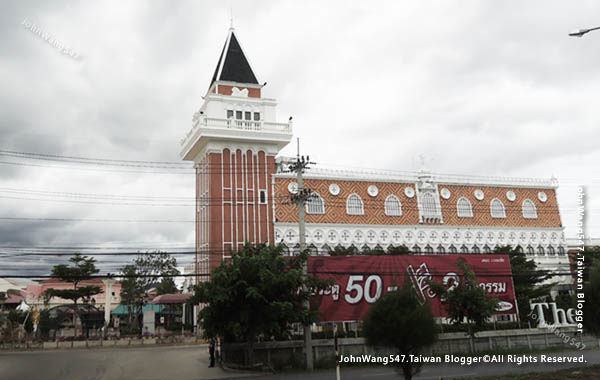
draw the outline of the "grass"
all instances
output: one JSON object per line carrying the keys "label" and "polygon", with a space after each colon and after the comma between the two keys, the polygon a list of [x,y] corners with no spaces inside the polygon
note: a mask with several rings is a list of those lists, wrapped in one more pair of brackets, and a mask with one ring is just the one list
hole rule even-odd
{"label": "grass", "polygon": [[519,374],[509,375],[488,376],[484,377],[469,378],[469,380],[562,380],[585,379],[596,379],[600,378],[600,365],[599,365],[589,367],[565,369],[552,372],[535,372]]}

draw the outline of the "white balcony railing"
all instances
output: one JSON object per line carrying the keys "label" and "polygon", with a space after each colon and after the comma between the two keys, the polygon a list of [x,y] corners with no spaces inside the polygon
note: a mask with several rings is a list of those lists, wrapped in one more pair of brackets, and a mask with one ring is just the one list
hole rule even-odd
{"label": "white balcony railing", "polygon": [[198,120],[199,121],[198,126],[202,127],[230,129],[236,129],[252,131],[270,131],[286,133],[292,132],[289,123],[280,123],[260,121],[230,119],[210,118],[206,117]]}
{"label": "white balcony railing", "polygon": [[213,118],[205,117],[199,117],[194,119],[192,128],[181,142],[182,146],[198,128],[220,129],[227,130],[255,131],[258,132],[271,132],[288,134],[292,134],[292,127],[291,123],[283,123],[260,121],[246,120]]}

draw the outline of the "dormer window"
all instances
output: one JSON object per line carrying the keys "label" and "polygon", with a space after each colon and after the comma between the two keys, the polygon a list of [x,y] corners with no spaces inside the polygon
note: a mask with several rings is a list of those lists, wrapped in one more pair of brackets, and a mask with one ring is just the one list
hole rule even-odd
{"label": "dormer window", "polygon": [[247,111],[246,110],[244,117],[245,115],[244,119],[249,121],[250,119],[251,121],[251,112]]}
{"label": "dormer window", "polygon": [[260,112],[254,112],[254,121],[260,121]]}
{"label": "dormer window", "polygon": [[241,120],[242,120],[242,111],[236,111],[236,119]]}
{"label": "dormer window", "polygon": [[232,110],[227,110],[227,119],[229,119],[233,118],[234,115],[234,111]]}

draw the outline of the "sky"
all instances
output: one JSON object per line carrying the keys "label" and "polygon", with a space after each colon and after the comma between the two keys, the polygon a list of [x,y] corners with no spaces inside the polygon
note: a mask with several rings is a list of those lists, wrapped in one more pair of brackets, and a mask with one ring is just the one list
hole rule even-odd
{"label": "sky", "polygon": [[[510,177],[558,178],[558,201],[567,238],[577,236],[577,188],[585,188],[586,234],[600,238],[600,114],[597,100],[600,88],[600,30],[578,39],[566,35],[577,28],[600,26],[600,3],[593,1],[568,2],[550,1],[272,1],[105,1],[1,2],[0,10],[0,247],[22,247],[24,253],[43,247],[84,247],[125,252],[149,249],[192,250],[194,178],[189,165],[180,164],[180,141],[190,129],[192,114],[200,108],[232,20],[238,37],[260,83],[267,82],[262,95],[277,99],[279,121],[294,117],[294,136],[301,139],[301,151],[322,167],[418,170],[423,155],[426,168],[437,173]],[[40,273],[66,257],[15,257],[13,248],[0,250],[0,273]],[[120,160],[120,166],[48,161],[9,152]],[[128,256],[98,257],[104,271],[116,272]],[[290,144],[280,154],[295,155],[296,144]],[[179,255],[181,264],[191,261],[191,255]],[[39,35],[47,32],[54,44]]]}

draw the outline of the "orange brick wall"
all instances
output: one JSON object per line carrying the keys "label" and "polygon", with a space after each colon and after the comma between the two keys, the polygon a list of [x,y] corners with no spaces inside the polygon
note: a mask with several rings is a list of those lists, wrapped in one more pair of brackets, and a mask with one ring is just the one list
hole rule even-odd
{"label": "orange brick wall", "polygon": [[[452,193],[448,201],[440,197],[443,218],[446,225],[456,225],[460,226],[473,225],[523,227],[562,227],[554,189],[510,188],[505,187],[473,186],[439,185],[439,189],[446,188]],[[473,218],[457,218],[457,200],[463,196],[470,201],[473,208]],[[538,219],[524,219],[522,212],[522,202],[526,199],[532,200],[537,209]],[[494,198],[498,198],[504,205],[506,212],[506,218],[491,218],[490,203]],[[545,203],[540,202],[537,195],[539,191],[544,191],[549,197]],[[484,193],[484,199],[480,201],[475,198],[474,193],[475,189],[481,189]],[[506,194],[511,189],[516,195],[516,200],[512,203],[506,198]]]}
{"label": "orange brick wall", "polygon": [[[440,197],[444,225],[469,226],[539,227],[562,227],[554,189],[543,189],[549,199],[544,203],[538,201],[537,194],[541,189],[516,188],[485,186],[463,186],[438,184],[439,191],[444,187],[450,189],[451,195],[448,201]],[[419,216],[416,195],[412,198],[405,197],[404,190],[407,186],[415,188],[413,183],[401,183],[362,181],[350,181],[311,179],[304,179],[305,186],[320,194],[325,202],[325,215],[306,214],[307,223],[371,224],[378,225],[419,225]],[[289,203],[288,183],[296,181],[291,178],[275,178],[276,208],[276,222],[297,223],[297,207]],[[351,193],[356,193],[363,199],[365,215],[346,215],[346,199]],[[385,215],[384,203],[386,198],[393,193],[402,203],[402,217]],[[474,218],[457,218],[456,201],[463,196],[470,200],[473,207]],[[490,201],[496,197],[504,203],[507,217],[503,219],[492,218],[490,212]],[[527,198],[532,200],[537,207],[538,219],[525,219],[522,215],[522,201]],[[332,182],[338,184],[341,190],[339,195],[334,196],[329,193],[329,186]],[[369,196],[366,189],[373,184],[380,190],[376,197]],[[481,201],[476,200],[473,193],[477,189],[483,190],[485,198]],[[514,202],[509,202],[505,195],[508,190],[514,191],[517,197]]]}
{"label": "orange brick wall", "polygon": [[[356,224],[418,224],[419,218],[416,197],[409,198],[404,195],[404,189],[408,186],[415,188],[413,184],[405,183],[376,183],[379,190],[377,197],[371,197],[367,192],[367,188],[374,182],[304,179],[304,186],[318,193],[325,200],[325,214],[320,215],[312,214],[306,214],[307,223],[333,223]],[[297,222],[297,206],[283,204],[289,201],[289,192],[287,187],[289,183],[296,180],[287,178],[276,178],[275,192],[278,196],[276,203],[276,218],[278,222]],[[351,193],[356,193],[363,199],[365,215],[346,215],[346,199]],[[386,216],[384,210],[384,203],[387,196],[392,194],[398,197],[402,205],[402,216]],[[329,186],[332,182],[339,185],[341,189],[340,194],[334,196],[329,193]]]}
{"label": "orange brick wall", "polygon": [[[261,96],[261,89],[259,88],[243,87],[239,86],[235,86],[241,90],[246,89],[248,90],[248,97],[256,98],[260,98]],[[232,90],[234,86],[226,85],[223,85],[219,84],[218,87],[218,93],[224,95],[232,95]],[[214,91],[212,92],[216,92],[216,88],[212,90]]]}

